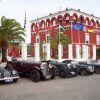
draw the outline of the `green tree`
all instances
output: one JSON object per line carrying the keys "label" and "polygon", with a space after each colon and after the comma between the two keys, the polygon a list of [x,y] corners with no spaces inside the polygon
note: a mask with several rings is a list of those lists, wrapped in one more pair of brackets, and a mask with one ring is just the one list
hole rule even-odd
{"label": "green tree", "polygon": [[[51,49],[54,50],[55,50],[56,55],[56,59],[58,57],[58,53],[57,55],[58,49],[58,44],[61,43],[64,49],[66,47],[69,42],[69,40],[67,34],[60,32],[61,33],[56,33],[55,36],[51,37],[52,38],[51,41]],[[60,35],[60,39],[59,37]]]}
{"label": "green tree", "polygon": [[100,58],[100,48],[97,48],[96,51],[96,56]]}
{"label": "green tree", "polygon": [[64,33],[60,32],[61,33],[58,32],[53,38],[52,36],[51,43],[51,48],[53,49],[57,49],[58,44],[61,43],[65,49],[66,46],[69,42],[68,36]]}
{"label": "green tree", "polygon": [[0,44],[1,48],[2,56],[1,62],[6,62],[7,60],[7,50],[8,46],[15,42],[19,42],[24,41],[24,37],[22,36],[25,36],[24,31],[25,30],[21,27],[20,23],[19,23],[14,19],[9,19],[4,16],[1,18],[0,33]]}

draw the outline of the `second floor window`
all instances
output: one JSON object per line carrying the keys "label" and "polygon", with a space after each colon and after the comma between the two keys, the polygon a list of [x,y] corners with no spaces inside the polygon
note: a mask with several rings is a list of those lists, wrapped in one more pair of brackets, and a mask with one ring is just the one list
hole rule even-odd
{"label": "second floor window", "polygon": [[86,20],[86,24],[88,27],[89,23],[89,22],[90,21]]}
{"label": "second floor window", "polygon": [[46,34],[46,42],[49,43],[50,43],[50,34]]}
{"label": "second floor window", "polygon": [[100,35],[96,35],[96,43],[99,44],[100,44]]}
{"label": "second floor window", "polygon": [[41,27],[44,28],[44,23],[43,24],[42,22]]}
{"label": "second floor window", "polygon": [[56,24],[56,20],[53,20],[52,25],[53,26],[57,25]]}
{"label": "second floor window", "polygon": [[36,43],[39,43],[40,41],[40,40],[39,36],[36,36]]}
{"label": "second floor window", "polygon": [[91,26],[94,26],[94,21],[91,21]]}
{"label": "second floor window", "polygon": [[37,27],[33,26],[33,30],[37,29],[35,28]]}
{"label": "second floor window", "polygon": [[66,23],[69,23],[69,16],[66,16]]}

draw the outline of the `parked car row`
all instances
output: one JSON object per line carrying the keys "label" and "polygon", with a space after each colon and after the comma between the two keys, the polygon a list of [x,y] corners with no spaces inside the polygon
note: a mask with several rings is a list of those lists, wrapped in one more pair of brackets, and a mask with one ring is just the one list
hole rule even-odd
{"label": "parked car row", "polygon": [[96,63],[93,63],[89,64],[86,62],[78,62],[74,60],[65,60],[62,62],[55,61],[51,60],[45,61],[36,62],[30,61],[20,61],[16,60],[18,61],[8,61],[6,67],[4,68],[0,67],[0,81],[7,82],[14,82],[12,81],[17,82],[19,77],[19,76],[23,76],[28,75],[32,81],[37,82],[41,80],[42,79],[44,80],[53,79],[57,76],[58,76],[62,78],[70,77],[79,75],[83,75],[82,76],[91,74],[95,72],[95,73],[100,74],[100,65]]}

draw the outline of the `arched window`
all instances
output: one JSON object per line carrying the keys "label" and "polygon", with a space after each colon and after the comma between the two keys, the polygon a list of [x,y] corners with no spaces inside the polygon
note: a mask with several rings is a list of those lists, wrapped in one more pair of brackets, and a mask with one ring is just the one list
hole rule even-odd
{"label": "arched window", "polygon": [[89,20],[87,18],[86,20],[86,24],[88,27],[89,23]]}
{"label": "arched window", "polygon": [[49,22],[47,20],[46,24],[47,28],[49,26]]}
{"label": "arched window", "polygon": [[42,22],[41,27],[44,28],[45,24],[44,26],[44,22]]}
{"label": "arched window", "polygon": [[96,24],[96,28],[99,27],[99,21],[97,19]]}
{"label": "arched window", "polygon": [[32,29],[34,30],[32,31],[36,30],[36,26],[34,24]]}
{"label": "arched window", "polygon": [[72,21],[77,22],[77,18],[74,14],[73,19],[74,20]]}
{"label": "arched window", "polygon": [[94,26],[94,20],[91,20],[91,26]]}
{"label": "arched window", "polygon": [[62,25],[62,18],[59,18],[59,24]]}
{"label": "arched window", "polygon": [[83,23],[84,22],[84,18],[82,17],[80,17],[80,22]]}
{"label": "arched window", "polygon": [[70,18],[68,14],[66,17],[66,23],[69,23]]}
{"label": "arched window", "polygon": [[56,24],[56,20],[53,20],[52,22],[52,26],[55,26]]}
{"label": "arched window", "polygon": [[46,43],[50,43],[50,34],[46,34]]}
{"label": "arched window", "polygon": [[40,38],[37,34],[36,39],[36,43],[39,43],[40,42]]}

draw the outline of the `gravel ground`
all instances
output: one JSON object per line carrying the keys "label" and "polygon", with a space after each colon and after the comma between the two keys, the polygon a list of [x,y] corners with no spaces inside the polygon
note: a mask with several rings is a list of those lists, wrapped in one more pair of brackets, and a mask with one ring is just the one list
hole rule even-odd
{"label": "gravel ground", "polygon": [[32,82],[29,78],[20,78],[18,82],[17,83],[5,84],[0,84],[0,100],[100,100],[100,75],[94,74],[93,75],[85,76],[79,76],[71,78],[62,79],[58,77],[55,77],[57,78],[53,80],[41,81],[37,83]]}

